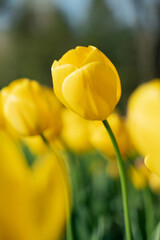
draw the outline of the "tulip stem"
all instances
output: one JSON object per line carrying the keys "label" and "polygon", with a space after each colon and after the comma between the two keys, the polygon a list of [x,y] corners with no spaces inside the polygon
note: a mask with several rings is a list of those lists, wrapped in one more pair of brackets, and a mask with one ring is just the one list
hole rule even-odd
{"label": "tulip stem", "polygon": [[71,219],[69,209],[70,209],[67,190],[66,189],[66,183],[64,175],[62,171],[64,171],[61,169],[64,169],[64,164],[62,167],[61,160],[58,153],[54,150],[52,148],[48,142],[46,138],[42,133],[41,136],[41,137],[43,141],[48,148],[52,153],[54,153],[55,156],[57,160],[58,166],[59,166],[62,179],[62,181],[64,193],[65,197],[64,195],[66,207],[66,240],[73,240],[72,227],[71,223]]}
{"label": "tulip stem", "polygon": [[152,199],[152,197],[149,187],[146,187],[143,192],[144,201],[145,217],[145,221],[147,238],[148,240],[151,235],[151,234],[153,231],[155,224],[154,218],[155,220],[154,213],[154,209]]}
{"label": "tulip stem", "polygon": [[111,139],[115,152],[118,164],[119,171],[120,177],[121,186],[122,192],[122,197],[124,213],[125,228],[126,232],[126,239],[128,240],[132,240],[133,238],[132,239],[131,227],[129,215],[128,203],[127,188],[126,179],[126,175],[124,166],[123,162],[119,149],[117,142],[113,133],[107,120],[104,120],[103,123]]}

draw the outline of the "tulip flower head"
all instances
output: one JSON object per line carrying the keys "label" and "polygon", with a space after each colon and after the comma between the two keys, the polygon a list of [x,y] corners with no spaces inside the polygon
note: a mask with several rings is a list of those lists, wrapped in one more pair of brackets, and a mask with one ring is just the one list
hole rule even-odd
{"label": "tulip flower head", "polygon": [[[0,131],[0,150],[1,154],[0,163],[0,195],[2,196],[0,199],[0,239],[4,239],[11,240],[15,239],[20,240],[20,239],[27,240],[48,240],[53,239],[58,240],[62,236],[66,220],[66,206],[64,188],[65,187],[69,200],[70,196],[69,182],[65,168],[60,168],[58,161],[52,153],[47,153],[37,157],[32,165],[32,168],[30,168],[21,150],[14,140],[10,136],[5,133]],[[63,175],[65,179],[65,185],[62,179]]]}
{"label": "tulip flower head", "polygon": [[160,79],[156,79],[152,81],[143,84],[136,89],[129,98],[128,107],[127,121],[131,137],[136,148],[143,156],[146,156],[147,154],[156,155],[158,156],[160,152],[159,150],[160,136]]}
{"label": "tulip flower head", "polygon": [[138,151],[144,156],[146,156],[145,161],[146,166],[152,171],[160,177],[160,144],[159,146],[160,140],[160,79],[155,79],[150,82],[144,84],[139,87],[134,91],[129,100],[128,107],[128,124],[133,142]]}
{"label": "tulip flower head", "polygon": [[55,94],[60,101],[66,106],[82,117],[91,120],[103,120],[107,118],[114,109],[120,98],[121,94],[121,86],[119,77],[116,69],[109,59],[100,51],[96,47],[91,46],[87,47],[77,47],[65,53],[59,61],[54,61],[51,69],[52,73],[53,85]]}
{"label": "tulip flower head", "polygon": [[36,135],[40,134],[48,128],[50,127],[52,122],[54,121],[50,119],[56,114],[53,114],[53,110],[51,110],[51,106],[50,102],[51,102],[48,92],[50,90],[46,90],[37,82],[32,80],[26,79],[19,79],[14,81],[7,87],[1,90],[3,109],[4,115],[9,125],[21,135],[28,136]]}

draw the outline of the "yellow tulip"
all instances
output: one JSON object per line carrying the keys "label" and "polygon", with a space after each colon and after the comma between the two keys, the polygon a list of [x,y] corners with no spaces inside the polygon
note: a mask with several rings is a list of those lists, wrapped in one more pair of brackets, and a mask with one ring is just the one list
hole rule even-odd
{"label": "yellow tulip", "polygon": [[57,160],[52,154],[46,154],[36,159],[31,168],[30,169],[22,153],[13,140],[9,136],[2,132],[0,132],[0,150],[1,154],[0,163],[0,233],[0,239],[5,240],[51,240],[53,239],[58,240],[62,235],[66,219],[66,207],[64,189],[64,182],[62,182],[62,176],[64,176],[66,190],[69,197],[69,187],[65,169],[61,169]]}
{"label": "yellow tulip", "polygon": [[43,87],[45,95],[46,93],[48,103],[49,111],[49,120],[50,120],[48,128],[43,133],[48,140],[48,141],[52,141],[60,132],[62,128],[62,123],[61,112],[62,110],[60,102],[57,99],[54,94],[52,89],[51,88]]}
{"label": "yellow tulip", "polygon": [[[96,148],[103,152],[108,156],[112,158],[116,157],[115,156],[115,152],[113,147],[112,142],[108,134],[106,134],[106,130],[103,125],[102,122],[96,121],[90,123],[90,140],[92,145]],[[121,154],[124,155],[129,151],[131,143],[130,144],[130,139],[126,128],[124,120],[118,113],[114,112],[107,119],[112,129],[119,147]]]}
{"label": "yellow tulip", "polygon": [[61,134],[63,140],[68,147],[72,150],[76,152],[84,152],[90,149],[91,145],[90,144],[88,133],[88,121],[87,121],[68,109],[64,109],[62,113],[62,118],[63,126]]}
{"label": "yellow tulip", "polygon": [[128,173],[131,180],[135,188],[139,190],[144,189],[147,185],[148,184],[147,181],[149,173],[148,169],[145,166],[143,162],[137,162],[139,163],[134,166],[131,166],[129,169]]}
{"label": "yellow tulip", "polygon": [[[58,164],[59,158],[58,160],[51,154],[47,154],[37,159],[33,167],[32,173],[33,175],[34,191],[35,193],[33,203],[33,215],[35,222],[35,226],[38,232],[38,240],[51,240],[53,239],[58,240],[62,235],[64,228],[66,220],[66,198],[67,196],[70,203],[69,190],[69,184],[66,173],[64,168],[60,167],[59,162]],[[63,184],[65,179],[65,185]],[[66,195],[64,191],[68,194]],[[65,191],[64,189],[65,186]]]}
{"label": "yellow tulip", "polygon": [[37,136],[31,136],[23,137],[20,139],[22,142],[23,143],[29,147],[29,148],[32,152],[33,153],[36,155],[38,155],[46,153],[48,150],[48,149],[41,136],[39,135],[35,135]]}
{"label": "yellow tulip", "polygon": [[120,98],[121,94],[121,86],[119,77],[116,69],[109,59],[100,51],[96,47],[91,46],[87,47],[77,47],[65,53],[59,61],[54,61],[51,69],[54,89],[55,94],[60,101],[66,106],[81,116],[87,119],[92,120],[103,120],[107,118],[114,109]]}
{"label": "yellow tulip", "polygon": [[2,102],[1,93],[0,95],[0,128],[4,128],[5,126],[5,120],[3,112]]}
{"label": "yellow tulip", "polygon": [[0,221],[0,239],[5,240],[5,239],[10,240],[18,240],[22,239],[27,240],[32,240],[37,239],[32,214],[31,205],[30,205],[32,198],[32,191],[31,185],[30,172],[25,159],[23,155],[20,150],[11,138],[9,138],[6,134],[1,132],[0,135],[0,150],[1,154],[0,163]]}
{"label": "yellow tulip", "polygon": [[1,90],[3,109],[4,115],[8,122],[19,134],[24,135],[36,135],[41,133],[49,127],[54,120],[51,121],[51,117],[53,116],[53,109],[50,105],[51,99],[50,101],[49,94],[44,89],[38,82],[27,79],[19,79],[14,81],[7,87]]}
{"label": "yellow tulip", "polygon": [[145,158],[145,164],[148,168],[149,169],[159,176],[160,178],[160,150],[156,150],[155,152],[152,152],[148,154]]}
{"label": "yellow tulip", "polygon": [[154,80],[143,84],[137,88],[129,98],[128,107],[127,121],[132,140],[137,150],[144,156],[147,154],[153,154],[159,157],[160,129],[160,79],[156,79]]}
{"label": "yellow tulip", "polygon": [[148,183],[151,190],[156,193],[160,193],[160,177],[159,177],[155,174],[152,172],[151,172],[148,179]]}
{"label": "yellow tulip", "polygon": [[[50,145],[53,142],[55,142],[55,138],[60,132],[62,128],[61,108],[61,106],[59,102],[55,96],[52,89],[51,89],[47,87],[43,87],[43,90],[47,97],[49,112],[50,113],[49,120],[48,128],[43,132],[43,134],[46,138]],[[40,135],[35,135],[37,136],[29,136],[21,137],[22,142],[24,142],[31,150],[34,154],[40,154],[44,153],[48,150],[45,143],[44,142]]]}

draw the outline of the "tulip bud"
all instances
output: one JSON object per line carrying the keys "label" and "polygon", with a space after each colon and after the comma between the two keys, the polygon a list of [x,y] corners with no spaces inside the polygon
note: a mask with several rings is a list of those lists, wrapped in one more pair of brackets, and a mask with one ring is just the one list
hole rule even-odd
{"label": "tulip bud", "polygon": [[26,79],[19,79],[14,81],[7,87],[6,87],[1,91],[4,115],[9,125],[13,127],[19,134],[24,135],[36,135],[40,134],[49,127],[50,127],[51,121],[51,107],[49,104],[48,96],[46,94],[42,86],[37,82],[32,80]]}
{"label": "tulip bud", "polygon": [[37,158],[35,163],[32,167],[33,180],[34,186],[34,199],[35,215],[35,227],[37,227],[38,231],[37,235],[39,240],[50,239],[61,239],[66,222],[66,201],[68,201],[70,208],[71,198],[70,193],[69,180],[65,169],[59,165],[58,161],[61,161],[61,159],[56,159],[53,154],[45,154]]}
{"label": "tulip bud", "polygon": [[70,200],[70,193],[69,182],[65,168],[60,166],[58,161],[52,153],[48,154],[48,153],[36,158],[33,163],[31,169],[29,166],[22,152],[14,140],[10,136],[5,133],[0,131],[0,151],[1,155],[0,160],[0,196],[2,196],[0,199],[0,239],[5,239],[9,240],[18,239],[29,240],[60,239],[63,234],[66,221],[66,197]]}
{"label": "tulip bud", "polygon": [[59,61],[54,61],[52,68],[52,75],[53,83],[55,94],[60,101],[66,106],[78,114],[82,117],[91,120],[105,120],[110,114],[114,109],[120,98],[121,94],[121,86],[119,77],[117,71],[114,66],[108,58],[100,51],[95,47],[91,46],[87,47],[77,47],[65,53]]}
{"label": "tulip bud", "polygon": [[132,140],[137,150],[144,156],[149,153],[158,154],[159,149],[160,135],[160,79],[156,79],[152,81],[151,82],[145,83],[138,87],[132,94],[129,99],[128,104],[127,122]]}
{"label": "tulip bud", "polygon": [[129,100],[128,105],[128,120],[127,120],[132,140],[135,146],[140,153],[144,156],[148,155],[145,160],[146,166],[152,171],[160,176],[160,144],[159,146],[160,140],[160,79],[155,79],[150,82],[143,84],[134,91]]}
{"label": "tulip bud", "polygon": [[18,147],[15,141],[4,132],[0,132],[0,151],[1,155],[0,160],[0,195],[3,196],[0,200],[0,223],[1,221],[0,228],[0,239],[16,239],[22,239],[26,240],[30,239],[32,240],[37,239],[35,235],[35,230],[33,226],[33,216],[31,210],[31,203],[32,193],[30,174],[29,168],[27,162],[22,153]]}

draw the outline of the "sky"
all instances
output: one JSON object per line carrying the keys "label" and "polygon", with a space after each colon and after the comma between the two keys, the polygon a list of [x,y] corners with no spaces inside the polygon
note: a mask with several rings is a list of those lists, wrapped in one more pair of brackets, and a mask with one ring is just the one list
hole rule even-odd
{"label": "sky", "polygon": [[74,26],[75,25],[82,21],[87,17],[87,13],[89,9],[90,5],[90,4],[92,0],[53,0],[53,1],[67,16],[70,22],[70,24]]}
{"label": "sky", "polygon": [[107,3],[110,8],[117,19],[118,20],[129,26],[133,26],[135,24],[136,20],[136,14],[131,0],[106,0]]}
{"label": "sky", "polygon": [[[54,0],[55,4],[66,14],[72,26],[73,25],[74,25],[86,18],[88,10],[92,1],[93,0]],[[135,14],[133,6],[131,0],[105,0],[108,5],[110,9],[113,13],[119,22],[120,21],[129,26],[133,26],[135,22]],[[100,1],[102,0],[98,0]]]}
{"label": "sky", "polygon": [[[58,7],[67,17],[72,27],[73,26],[74,27],[86,19],[88,11],[90,7],[90,5],[93,0],[10,0],[10,4],[11,4],[13,10],[11,11],[13,12],[15,7],[18,7],[25,2],[35,3],[42,3],[43,5],[47,3],[52,2],[54,8],[54,5]],[[136,14],[133,5],[132,0],[104,0],[110,9],[113,13],[116,19],[126,25],[131,27],[135,24],[136,20]],[[3,14],[0,11],[0,29],[7,28],[8,26],[8,22],[10,21],[10,17],[9,14],[12,15],[12,12]],[[158,1],[160,0],[143,0],[146,2]]]}

